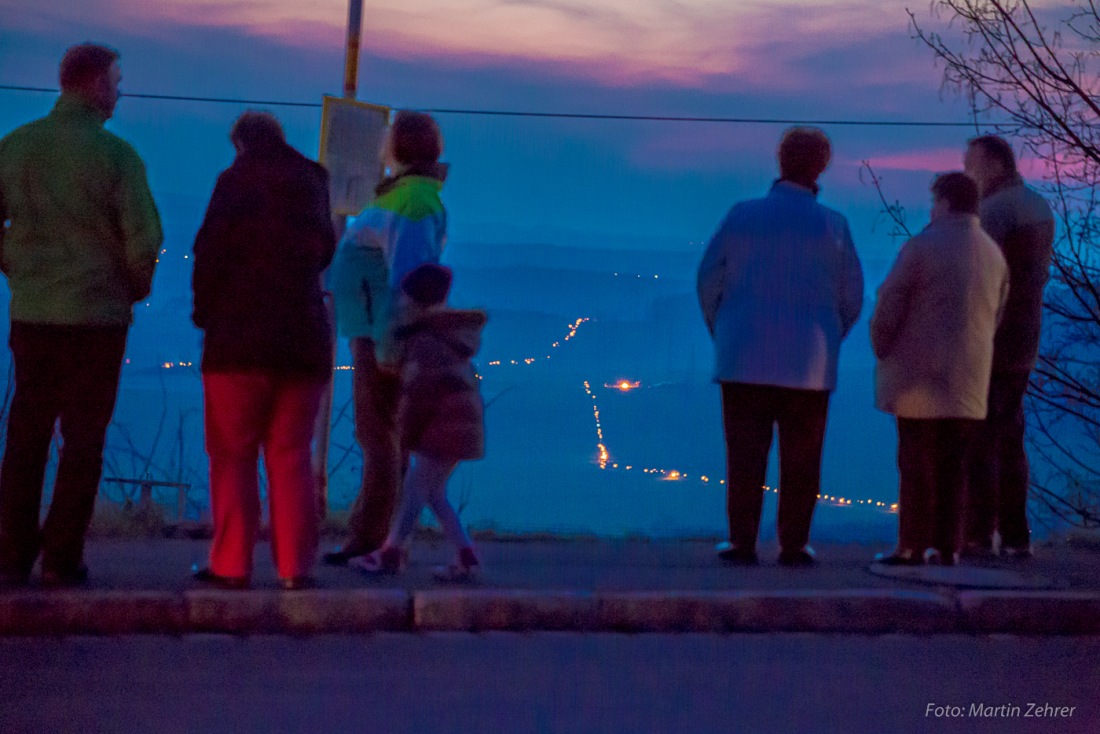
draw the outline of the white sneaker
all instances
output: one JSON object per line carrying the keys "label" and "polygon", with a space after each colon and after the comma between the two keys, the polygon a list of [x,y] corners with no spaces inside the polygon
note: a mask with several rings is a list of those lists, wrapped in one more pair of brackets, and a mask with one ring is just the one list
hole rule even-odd
{"label": "white sneaker", "polygon": [[433,575],[436,580],[444,582],[459,583],[476,581],[480,577],[481,571],[481,565],[472,548],[461,548],[454,562],[448,566],[433,569]]}

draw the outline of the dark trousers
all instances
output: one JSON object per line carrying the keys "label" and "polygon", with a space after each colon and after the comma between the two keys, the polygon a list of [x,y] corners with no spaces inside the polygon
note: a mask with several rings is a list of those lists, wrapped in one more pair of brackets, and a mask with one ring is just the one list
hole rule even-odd
{"label": "dark trousers", "polygon": [[[77,570],[82,565],[85,533],[92,517],[101,474],[106,431],[115,406],[128,326],[61,326],[12,322],[10,338],[15,374],[15,390],[8,418],[6,446],[0,470],[0,570],[11,575],[28,575],[41,549],[44,570],[65,574]],[[43,527],[38,526],[44,477],[54,426],[59,420],[62,445],[51,505]]]}
{"label": "dark trousers", "polygon": [[366,338],[351,339],[354,369],[353,390],[355,433],[363,454],[362,484],[349,516],[349,538],[344,548],[366,553],[381,547],[387,535],[394,513],[402,470],[402,463],[397,418],[400,383],[398,375],[380,367],[376,359],[374,342]]}
{"label": "dark trousers", "polygon": [[955,419],[912,419],[898,418],[898,463],[900,475],[899,500],[899,548],[921,553],[931,546],[948,558],[958,550],[960,531],[960,513],[965,486],[967,459],[972,440],[981,423],[977,420]]}
{"label": "dark trousers", "polygon": [[1027,547],[1030,543],[1030,533],[1027,515],[1027,498],[1029,482],[1029,465],[1024,446],[1025,424],[1023,402],[1027,388],[1029,372],[994,373],[990,384],[988,417],[980,426],[975,440],[974,461],[969,463],[965,533],[967,542],[991,547],[995,530],[1000,533],[1002,546]]}
{"label": "dark trousers", "polygon": [[774,426],[779,426],[780,490],[777,521],[780,546],[785,551],[798,551],[807,544],[820,484],[820,471],[829,400],[829,392],[727,382],[722,384],[723,415],[727,452],[727,509],[730,542],[740,548],[754,548],[757,542],[763,502],[764,485]]}

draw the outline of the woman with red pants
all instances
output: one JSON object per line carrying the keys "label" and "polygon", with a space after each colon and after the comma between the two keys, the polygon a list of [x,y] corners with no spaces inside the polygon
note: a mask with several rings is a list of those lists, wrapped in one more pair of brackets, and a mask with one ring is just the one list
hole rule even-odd
{"label": "woman with red pants", "polygon": [[209,566],[194,574],[198,580],[225,588],[245,588],[250,584],[253,550],[261,513],[258,483],[258,458],[262,449],[267,473],[273,554],[282,588],[294,589],[309,585],[318,543],[318,512],[310,458],[313,429],[321,397],[332,372],[332,338],[319,278],[333,256],[335,241],[330,212],[327,172],[288,145],[279,122],[269,113],[247,112],[235,124],[230,137],[238,152],[234,163],[219,177],[194,248],[194,324],[204,331],[202,371],[214,534]]}

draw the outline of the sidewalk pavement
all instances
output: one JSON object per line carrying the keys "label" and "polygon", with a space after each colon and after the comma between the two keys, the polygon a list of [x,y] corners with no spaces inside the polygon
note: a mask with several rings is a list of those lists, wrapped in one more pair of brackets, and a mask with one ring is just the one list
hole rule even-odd
{"label": "sidewalk pavement", "polygon": [[1061,543],[1038,547],[1031,561],[992,561],[979,566],[904,571],[901,578],[887,578],[867,570],[873,553],[888,548],[857,543],[816,545],[819,563],[815,568],[783,568],[776,563],[777,548],[763,543],[760,567],[728,567],[715,558],[712,542],[518,538],[514,541],[483,541],[478,544],[485,570],[478,583],[449,585],[433,581],[432,567],[449,561],[451,551],[438,541],[414,542],[409,570],[397,577],[368,578],[352,570],[317,566],[317,588],[291,592],[278,590],[267,543],[257,546],[252,590],[228,591],[206,588],[190,579],[191,568],[205,565],[208,542],[185,540],[97,540],[89,542],[86,557],[92,578],[80,589],[50,590],[35,587],[0,592],[0,635],[248,633],[306,634],[393,631],[565,630],[627,632],[726,632],[927,633],[1100,634],[1100,550]]}

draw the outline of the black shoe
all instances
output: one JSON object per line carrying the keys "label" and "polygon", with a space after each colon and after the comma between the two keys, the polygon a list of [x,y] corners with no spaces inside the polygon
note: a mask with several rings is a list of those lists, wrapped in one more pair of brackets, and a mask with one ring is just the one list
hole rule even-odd
{"label": "black shoe", "polygon": [[816,564],[816,555],[811,547],[805,546],[804,548],[796,550],[784,550],[780,552],[778,559],[779,565],[789,567],[808,567]]}
{"label": "black shoe", "polygon": [[727,542],[722,542],[716,547],[717,553],[717,557],[722,561],[731,565],[752,566],[758,564],[759,560],[755,549],[739,547]]}
{"label": "black shoe", "polygon": [[1033,557],[1033,552],[1030,545],[1018,546],[1006,546],[1002,545],[1000,549],[1000,557],[1011,560],[1027,560]]}
{"label": "black shoe", "polygon": [[282,578],[279,579],[279,587],[285,591],[295,591],[313,588],[317,585],[314,578],[310,576],[294,576],[296,577]]}
{"label": "black shoe", "polygon": [[354,557],[365,555],[370,552],[370,549],[359,549],[347,547],[343,549],[336,551],[324,553],[322,556],[322,561],[325,565],[339,567],[346,566],[349,560]]}
{"label": "black shoe", "polygon": [[996,559],[997,555],[993,548],[992,542],[974,541],[969,541],[964,544],[959,553],[960,558],[969,560],[980,561],[986,561]]}
{"label": "black shoe", "polygon": [[81,586],[87,582],[89,574],[88,567],[80,564],[77,568],[65,571],[61,571],[52,569],[44,569],[42,572],[42,586],[49,588],[65,588]]}
{"label": "black shoe", "polygon": [[959,560],[959,554],[955,552],[946,552],[933,548],[929,548],[924,555],[924,560],[927,565],[942,566],[948,567],[957,565]]}
{"label": "black shoe", "polygon": [[216,574],[208,567],[199,570],[192,574],[192,578],[197,581],[203,583],[208,584],[217,588],[229,590],[240,590],[248,588],[250,581],[248,577],[243,577],[223,576]]}
{"label": "black shoe", "polygon": [[407,564],[407,551],[399,547],[384,545],[377,550],[350,560],[348,565],[369,576],[389,576],[399,574]]}
{"label": "black shoe", "polygon": [[874,556],[873,563],[888,566],[919,566],[924,565],[924,559],[923,555],[911,549],[903,548],[897,548],[891,554],[883,553],[879,553]]}

